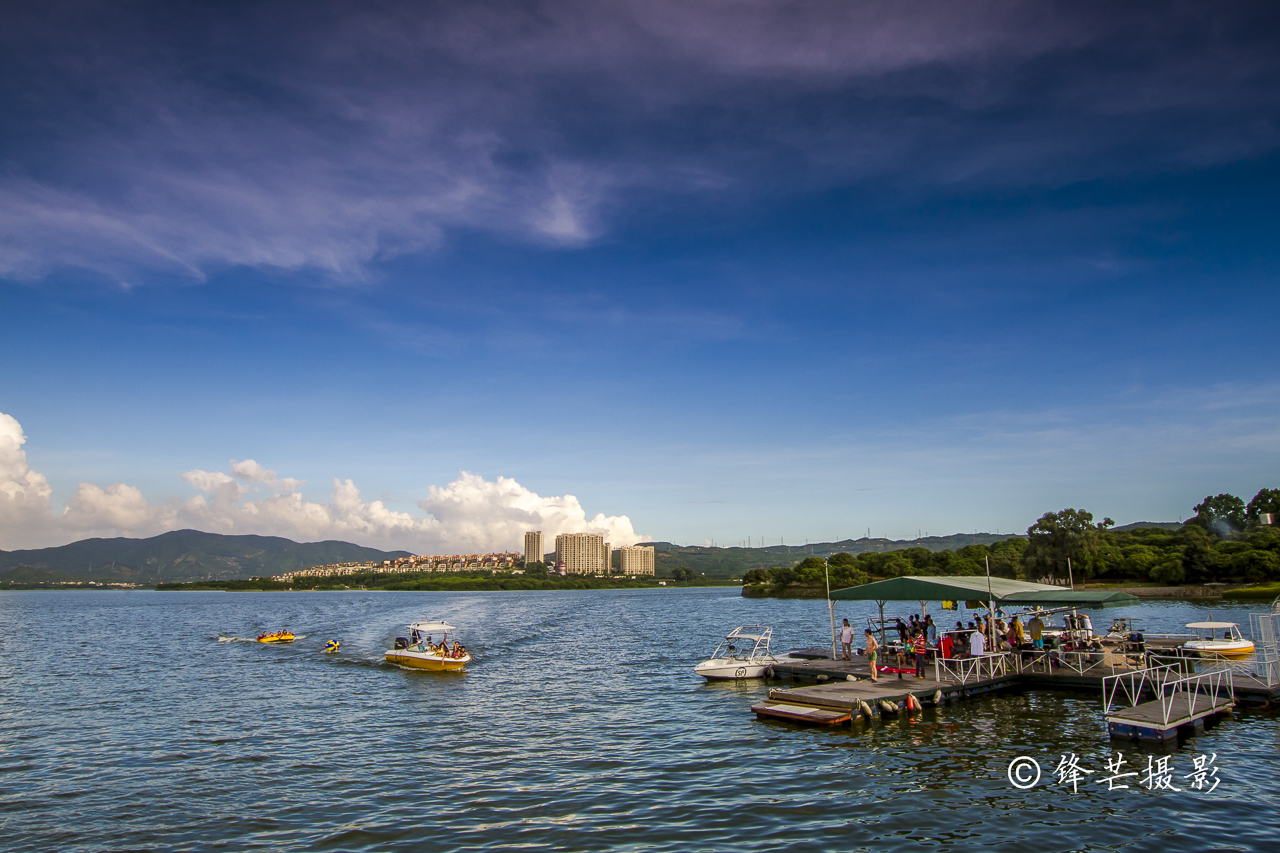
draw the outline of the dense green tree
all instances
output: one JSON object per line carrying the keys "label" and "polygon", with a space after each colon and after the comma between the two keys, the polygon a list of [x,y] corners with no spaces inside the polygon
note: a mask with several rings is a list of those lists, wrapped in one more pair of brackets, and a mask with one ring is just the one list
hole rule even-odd
{"label": "dense green tree", "polygon": [[1248,542],[1254,549],[1275,551],[1280,554],[1280,527],[1265,527],[1256,530],[1249,535]]}
{"label": "dense green tree", "polygon": [[1097,568],[1092,559],[1099,550],[1102,543],[1102,533],[1115,523],[1108,517],[1101,522],[1094,524],[1092,513],[1069,508],[1057,513],[1047,513],[1028,529],[1028,544],[1023,555],[1028,579],[1047,579],[1054,582],[1067,580],[1069,575],[1068,560],[1076,580],[1083,581]]}
{"label": "dense green tree", "polygon": [[696,575],[692,569],[685,567],[677,567],[672,570],[672,578],[677,581],[691,581],[695,579]]}
{"label": "dense green tree", "polygon": [[1151,567],[1149,574],[1150,579],[1158,583],[1169,585],[1181,584],[1184,579],[1185,572],[1181,561],[1174,555]]}
{"label": "dense green tree", "polygon": [[1182,541],[1181,558],[1185,581],[1193,583],[1202,583],[1217,580],[1219,564],[1218,556],[1213,549],[1213,541],[1208,532],[1201,526],[1188,524],[1184,528],[1180,537]]}
{"label": "dense green tree", "polygon": [[[1166,555],[1161,551],[1147,545],[1135,544],[1121,547],[1119,564],[1115,567],[1114,572],[1122,577],[1137,579],[1146,579],[1151,577],[1151,571]],[[1180,560],[1174,555],[1173,559],[1181,569]]]}
{"label": "dense green tree", "polygon": [[991,546],[989,555],[992,575],[1007,578],[1016,579],[1020,578],[1024,554],[1028,541],[1021,537],[1013,537]]}
{"label": "dense green tree", "polygon": [[1214,496],[1208,496],[1193,508],[1195,515],[1188,523],[1197,525],[1220,535],[1227,535],[1233,531],[1238,531],[1244,529],[1246,508],[1242,499],[1227,493]]}
{"label": "dense green tree", "polygon": [[1251,549],[1239,552],[1231,556],[1227,564],[1229,572],[1234,576],[1241,577],[1250,582],[1257,582],[1280,578],[1280,555],[1268,550],[1255,550]]}
{"label": "dense green tree", "polygon": [[859,559],[852,554],[845,552],[840,552],[831,555],[827,561],[828,565],[832,567],[841,566],[856,566]]}
{"label": "dense green tree", "polygon": [[[1245,513],[1247,520],[1254,523],[1258,522],[1260,513],[1270,513],[1274,516],[1280,516],[1280,489],[1273,489],[1263,488],[1249,501]],[[1278,523],[1274,518],[1273,525]]]}

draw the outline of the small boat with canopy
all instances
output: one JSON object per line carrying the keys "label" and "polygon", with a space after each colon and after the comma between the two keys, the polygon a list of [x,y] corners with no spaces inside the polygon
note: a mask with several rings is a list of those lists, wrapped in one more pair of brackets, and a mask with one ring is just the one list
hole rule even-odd
{"label": "small boat with canopy", "polygon": [[1255,649],[1254,643],[1242,636],[1237,623],[1217,621],[1189,622],[1186,627],[1198,633],[1197,637],[1184,643],[1183,647],[1188,650],[1197,652],[1203,657],[1242,658],[1251,655]]}
{"label": "small boat with canopy", "polygon": [[454,636],[457,628],[442,621],[423,621],[408,625],[409,636],[396,637],[393,649],[385,651],[385,660],[403,667],[433,671],[461,671],[472,659],[470,655]]}
{"label": "small boat with canopy", "polygon": [[709,680],[729,680],[764,677],[766,670],[778,660],[770,653],[772,629],[766,626],[747,625],[737,627],[727,634],[717,647],[711,658],[696,665],[694,669],[695,673]]}

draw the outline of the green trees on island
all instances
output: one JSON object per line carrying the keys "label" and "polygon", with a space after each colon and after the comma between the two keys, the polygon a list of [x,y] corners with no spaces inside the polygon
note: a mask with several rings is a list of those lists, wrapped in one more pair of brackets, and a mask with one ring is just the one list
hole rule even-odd
{"label": "green trees on island", "polygon": [[763,595],[822,590],[829,572],[831,589],[857,585],[870,580],[908,575],[981,576],[989,566],[993,576],[1066,584],[1069,576],[1075,581],[1152,582],[1162,584],[1280,581],[1280,526],[1262,526],[1258,520],[1264,512],[1280,518],[1280,489],[1262,489],[1248,504],[1230,493],[1210,496],[1193,508],[1194,516],[1176,530],[1170,525],[1141,526],[1117,531],[1111,518],[1096,521],[1090,511],[1070,508],[1045,514],[1028,529],[1026,537],[1015,537],[990,545],[971,545],[952,551],[932,552],[922,547],[859,554],[837,553],[826,560],[812,555],[793,565],[747,571],[743,577],[744,594]]}

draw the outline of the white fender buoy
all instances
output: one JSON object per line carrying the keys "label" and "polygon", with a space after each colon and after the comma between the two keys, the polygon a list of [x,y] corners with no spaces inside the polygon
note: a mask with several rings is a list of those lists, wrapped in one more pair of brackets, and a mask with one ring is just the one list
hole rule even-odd
{"label": "white fender buoy", "polygon": [[821,674],[816,677],[816,681],[820,683],[828,682],[829,676]]}
{"label": "white fender buoy", "polygon": [[882,712],[895,714],[900,710],[897,706],[885,700],[881,700],[880,705]]}
{"label": "white fender buoy", "polygon": [[864,700],[860,700],[859,703],[861,712],[869,721],[874,715],[872,707]]}
{"label": "white fender buoy", "polygon": [[933,696],[933,701],[935,705],[940,705],[943,700],[943,695],[941,690],[936,690]]}

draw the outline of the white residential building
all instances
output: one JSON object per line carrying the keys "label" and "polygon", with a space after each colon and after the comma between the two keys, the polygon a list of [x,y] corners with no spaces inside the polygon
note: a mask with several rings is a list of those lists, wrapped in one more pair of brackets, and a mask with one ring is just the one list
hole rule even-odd
{"label": "white residential building", "polygon": [[542,531],[529,531],[524,534],[524,560],[526,565],[535,562],[544,562],[543,540]]}
{"label": "white residential building", "polygon": [[651,576],[655,574],[655,565],[654,548],[650,546],[638,546],[625,546],[619,549],[621,556],[621,570],[624,575],[647,575]]}
{"label": "white residential building", "polygon": [[610,547],[601,534],[576,533],[557,535],[555,542],[557,563],[563,564],[566,574],[607,574],[609,570],[605,555],[610,554]]}

